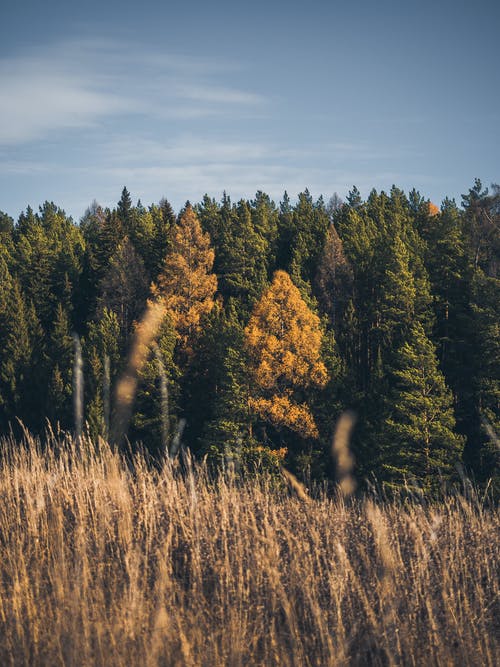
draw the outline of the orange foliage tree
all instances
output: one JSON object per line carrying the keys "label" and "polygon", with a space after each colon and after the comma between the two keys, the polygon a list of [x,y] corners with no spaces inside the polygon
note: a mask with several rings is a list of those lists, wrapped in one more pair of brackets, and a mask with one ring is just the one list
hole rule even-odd
{"label": "orange foliage tree", "polygon": [[300,392],[312,385],[323,387],[327,381],[327,370],[320,357],[322,334],[319,318],[308,307],[287,273],[283,271],[277,271],[270,286],[255,306],[245,332],[245,341],[250,363],[250,378],[252,382],[249,400],[250,411],[277,428],[286,427],[305,438],[318,438],[318,430],[309,407],[299,399]]}
{"label": "orange foliage tree", "polygon": [[440,210],[436,205],[431,202],[429,202],[428,205],[428,211],[429,215],[434,216],[439,214],[440,212]]}
{"label": "orange foliage tree", "polygon": [[199,221],[192,207],[188,204],[172,234],[171,251],[167,256],[157,282],[152,291],[155,297],[163,299],[167,310],[180,341],[180,347],[189,354],[192,350],[192,345],[200,330],[201,317],[211,311],[214,304],[214,296],[217,289],[217,276],[211,272],[214,261],[214,252],[210,245],[209,235],[203,232]]}

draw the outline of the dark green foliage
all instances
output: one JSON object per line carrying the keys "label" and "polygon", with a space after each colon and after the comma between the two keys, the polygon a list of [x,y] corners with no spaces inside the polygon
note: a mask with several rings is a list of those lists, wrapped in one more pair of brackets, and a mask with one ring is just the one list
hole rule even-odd
{"label": "dark green foliage", "polygon": [[347,198],[347,202],[350,208],[356,208],[360,206],[362,202],[362,199],[358,188],[354,185],[352,189],[348,194]]}
{"label": "dark green foliage", "polygon": [[239,321],[234,303],[231,301],[226,311],[218,307],[212,316],[212,342],[217,353],[212,394],[211,412],[205,426],[201,442],[203,451],[222,457],[238,457],[243,448],[255,444],[250,434],[252,421],[248,406],[248,383],[247,362],[244,351],[244,337],[243,328]]}
{"label": "dark green foliage", "polygon": [[315,203],[307,188],[303,193],[299,193],[297,205],[291,209],[286,193],[282,203],[279,224],[278,255],[278,267],[288,272],[306,300],[311,296],[311,288],[321,256],[329,224],[329,219],[322,197]]}
{"label": "dark green foliage", "polygon": [[468,241],[471,260],[475,268],[481,268],[487,276],[497,277],[500,264],[500,189],[498,185],[491,186],[494,193],[490,194],[488,188],[483,190],[481,181],[476,179],[474,187],[470,189],[467,195],[463,195],[463,206],[465,210],[465,233]]}
{"label": "dark green foliage", "polygon": [[469,380],[472,390],[472,417],[469,424],[469,439],[466,455],[466,461],[479,477],[494,477],[497,488],[500,492],[500,395],[500,280],[492,277],[487,277],[479,270],[472,283],[472,294],[471,303],[473,323],[473,372]]}
{"label": "dark green foliage", "polygon": [[473,432],[477,432],[477,414],[475,417],[473,381],[474,369],[473,317],[470,303],[471,299],[471,282],[473,270],[467,254],[463,217],[453,201],[445,200],[440,214],[427,218],[426,225],[422,229],[422,235],[426,242],[425,263],[429,273],[435,317],[433,336],[439,361],[447,382],[455,396],[455,408],[458,432],[468,436],[467,450],[472,444]]}
{"label": "dark green foliage", "polygon": [[311,391],[310,401],[320,436],[315,447],[311,449],[306,460],[302,460],[302,467],[305,463],[314,477],[335,476],[334,464],[331,455],[332,439],[335,425],[342,412],[351,408],[353,404],[352,383],[347,365],[341,356],[334,332],[323,323],[325,331],[322,344],[321,357],[328,374],[328,381],[325,387]]}
{"label": "dark green foliage", "polygon": [[4,431],[17,417],[38,429],[43,422],[43,410],[45,406],[45,393],[40,390],[45,380],[44,373],[44,345],[42,332],[33,305],[27,301],[17,278],[9,280],[1,314],[0,345],[1,352],[0,365],[0,415],[1,427]]}
{"label": "dark green foliage", "polygon": [[121,197],[118,203],[117,208],[117,213],[121,220],[126,230],[129,227],[132,210],[132,200],[129,192],[125,186],[122,191]]}
{"label": "dark green foliage", "polygon": [[99,318],[90,322],[88,328],[88,334],[83,344],[87,410],[86,419],[93,437],[100,435],[106,438],[109,434],[110,418],[110,408],[109,401],[112,385],[122,366],[119,347],[120,339],[120,326],[117,315],[105,306]]}
{"label": "dark green foliage", "polygon": [[150,351],[147,363],[140,373],[139,386],[136,398],[133,417],[129,437],[133,441],[141,441],[149,452],[156,456],[168,451],[178,424],[179,380],[179,371],[174,358],[176,339],[175,331],[168,317],[166,317],[161,327],[155,343]]}
{"label": "dark green foliage", "polygon": [[462,459],[463,439],[455,433],[455,421],[452,406],[452,396],[438,367],[434,346],[427,337],[421,323],[416,323],[410,329],[406,340],[397,350],[389,376],[391,389],[387,399],[387,416],[384,421],[384,427],[379,446],[379,461],[382,477],[392,485],[400,486],[406,481],[411,486],[416,483],[428,492],[436,486],[439,480],[449,480],[454,472],[454,466]]}
{"label": "dark green foliage", "polygon": [[84,250],[84,240],[80,231],[66,215],[52,203],[46,202],[40,209],[40,214],[34,215],[30,208],[22,216],[19,224],[15,231],[15,243],[14,264],[24,292],[29,300],[33,302],[38,317],[45,331],[49,330],[54,320],[57,304],[62,302],[66,309],[71,309],[74,294],[80,279]]}
{"label": "dark green foliage", "polygon": [[59,423],[64,428],[70,430],[72,426],[72,385],[74,356],[73,352],[74,344],[71,332],[69,317],[62,305],[58,303],[55,319],[49,339],[50,343],[50,361],[51,371],[49,377],[49,383],[46,414],[52,423]]}
{"label": "dark green foliage", "polygon": [[189,371],[183,383],[182,409],[186,422],[186,441],[195,451],[204,450],[217,443],[213,440],[217,432],[223,440],[219,443],[223,449],[235,443],[238,438],[245,438],[249,430],[247,400],[247,381],[245,358],[243,352],[243,331],[234,302],[230,301],[226,311],[220,304],[216,304],[211,313],[205,317],[201,333]]}
{"label": "dark green foliage", "polygon": [[220,246],[218,267],[220,272],[219,291],[227,298],[232,298],[241,312],[247,314],[251,306],[260,294],[267,280],[267,264],[269,241],[257,231],[252,218],[252,213],[248,203],[241,199],[237,206],[226,212],[226,232]]}
{"label": "dark green foliage", "polygon": [[[430,491],[452,477],[458,461],[482,483],[499,476],[500,382],[499,340],[500,190],[496,184],[487,189],[477,179],[459,207],[445,199],[440,210],[414,189],[408,195],[393,186],[389,193],[372,191],[365,201],[354,186],[344,202],[336,195],[326,204],[305,190],[293,202],[285,192],[279,207],[263,192],[234,204],[225,192],[220,203],[207,196],[194,208],[215,252],[214,270],[219,281],[215,307],[202,318],[200,332],[189,355],[181,353],[178,335],[167,317],[139,372],[139,384],[129,436],[157,454],[168,448],[181,420],[187,420],[182,443],[219,461],[261,460],[266,445],[289,448],[286,464],[319,477],[334,474],[328,453],[334,423],[343,409],[353,409],[359,417],[352,444],[359,478],[376,476],[397,487],[407,479]],[[82,337],[85,387],[85,420],[92,435],[108,437],[115,385],[125,365],[132,338],[148,297],[168,263],[178,219],[167,199],[148,207],[134,205],[126,187],[115,209],[103,209],[94,201],[77,225],[52,202],[45,202],[36,214],[29,206],[16,223],[0,211],[0,430],[5,433],[18,417],[31,429],[40,433],[48,420],[72,429],[73,332]],[[249,362],[242,337],[251,312],[277,268],[288,272],[310,309],[320,314],[324,334],[322,356],[330,377],[326,387],[305,390],[300,398],[310,406],[320,434],[307,442],[252,420],[249,409]],[[274,467],[279,466],[281,454],[272,454]]]}
{"label": "dark green foliage", "polygon": [[196,212],[199,218],[202,227],[204,231],[209,233],[213,247],[216,249],[221,241],[222,231],[222,219],[220,207],[214,199],[205,194],[201,203],[196,208]]}
{"label": "dark green foliage", "polygon": [[154,266],[154,254],[153,252],[157,230],[151,211],[145,209],[140,205],[133,209],[129,215],[129,222],[126,228],[127,236],[135,250],[147,266]]}
{"label": "dark green foliage", "polygon": [[0,210],[0,253],[4,253],[10,256],[13,254],[14,246],[14,222],[12,218]]}
{"label": "dark green foliage", "polygon": [[120,244],[110,260],[108,270],[101,280],[99,286],[99,293],[97,311],[98,318],[105,308],[115,313],[120,327],[120,343],[122,351],[126,348],[133,322],[137,320],[145,309],[148,286],[144,264],[127,236]]}
{"label": "dark green foliage", "polygon": [[164,260],[170,249],[170,233],[176,222],[176,217],[173,208],[166,199],[162,199],[158,206],[154,205],[150,207],[150,212],[153,225],[153,235],[149,249],[151,279],[155,281],[163,266]]}
{"label": "dark green foliage", "polygon": [[264,239],[266,252],[266,264],[269,280],[276,266],[276,259],[278,239],[278,211],[275,204],[270,200],[269,196],[261,191],[258,191],[250,205],[250,209],[254,228],[257,234]]}

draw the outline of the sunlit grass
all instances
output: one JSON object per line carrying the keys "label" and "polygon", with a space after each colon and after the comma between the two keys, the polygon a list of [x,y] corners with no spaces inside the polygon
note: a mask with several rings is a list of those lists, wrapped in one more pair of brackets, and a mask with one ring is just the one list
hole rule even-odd
{"label": "sunlit grass", "polygon": [[497,665],[500,624],[498,562],[498,512],[475,498],[453,497],[437,505],[384,503],[372,499],[348,501],[322,494],[303,500],[269,478],[238,480],[228,477],[210,478],[206,469],[185,459],[154,468],[140,454],[128,463],[106,445],[58,443],[54,439],[43,452],[35,442],[2,444],[0,467],[0,665],[448,665]]}

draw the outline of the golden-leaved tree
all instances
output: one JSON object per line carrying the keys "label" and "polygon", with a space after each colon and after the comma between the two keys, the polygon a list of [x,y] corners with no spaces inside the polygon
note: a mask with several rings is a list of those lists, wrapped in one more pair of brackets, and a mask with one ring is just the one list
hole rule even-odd
{"label": "golden-leaved tree", "polygon": [[153,289],[154,296],[164,300],[168,314],[177,333],[181,349],[189,355],[192,350],[192,346],[200,330],[202,316],[210,312],[214,304],[214,296],[217,289],[217,276],[211,272],[214,261],[214,252],[210,245],[210,238],[202,229],[196,214],[189,203],[181,216],[178,224],[172,233],[171,250],[165,259],[163,268]]}
{"label": "golden-leaved tree", "polygon": [[440,210],[436,205],[429,201],[428,204],[428,212],[430,216],[434,216],[439,214],[440,212]]}
{"label": "golden-leaved tree", "polygon": [[320,357],[322,334],[319,318],[308,307],[288,274],[283,271],[277,271],[270,286],[255,306],[245,331],[245,341],[250,363],[250,378],[252,382],[249,401],[251,411],[264,421],[279,429],[285,427],[305,438],[318,438],[318,430],[310,409],[301,399],[301,393],[310,386],[323,387],[327,381],[327,370]]}

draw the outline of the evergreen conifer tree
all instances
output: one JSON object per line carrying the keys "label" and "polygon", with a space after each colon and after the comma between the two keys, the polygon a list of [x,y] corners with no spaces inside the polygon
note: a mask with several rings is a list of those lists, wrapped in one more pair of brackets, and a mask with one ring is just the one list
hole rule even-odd
{"label": "evergreen conifer tree", "polygon": [[128,227],[132,210],[132,200],[129,192],[125,186],[122,191],[120,200],[117,206],[117,211],[118,215],[124,226],[125,230],[128,230]]}
{"label": "evergreen conifer tree", "polygon": [[111,385],[121,368],[120,349],[120,325],[117,315],[111,310],[105,307],[98,318],[89,322],[87,335],[83,342],[84,361],[86,368],[85,379],[86,383],[85,396],[88,396],[86,411],[90,434],[94,437],[101,436],[105,438],[109,437],[110,409],[109,401],[111,393]]}
{"label": "evergreen conifer tree", "polygon": [[243,448],[254,444],[250,438],[251,420],[248,403],[249,388],[248,384],[247,361],[244,346],[244,334],[235,305],[230,301],[226,309],[218,308],[214,310],[214,322],[211,347],[217,354],[213,359],[215,382],[211,387],[213,398],[210,417],[205,426],[202,442],[204,451],[217,459],[224,457],[237,458],[243,454]]}
{"label": "evergreen conifer tree", "polygon": [[71,333],[69,317],[61,304],[57,304],[56,315],[50,337],[50,360],[52,368],[50,376],[46,410],[48,418],[54,423],[59,422],[63,428],[68,429],[72,428],[72,394],[73,358],[73,340]]}
{"label": "evergreen conifer tree", "polygon": [[143,261],[127,237],[120,244],[110,261],[109,268],[99,284],[100,294],[98,301],[97,316],[101,315],[105,307],[116,314],[120,327],[120,341],[122,350],[125,349],[134,321],[138,319],[146,307],[146,300],[148,292],[148,283]]}
{"label": "evergreen conifer tree", "polygon": [[141,441],[149,452],[154,455],[168,453],[177,420],[179,395],[179,371],[174,360],[174,353],[176,341],[176,332],[168,315],[162,323],[158,336],[149,351],[148,359],[140,373],[138,391],[134,406],[134,412],[128,437],[132,441]]}
{"label": "evergreen conifer tree", "polygon": [[463,439],[455,433],[455,421],[452,404],[452,396],[439,369],[434,347],[420,323],[416,322],[411,326],[407,340],[398,348],[390,374],[392,389],[388,398],[388,414],[385,420],[380,462],[382,474],[390,485],[401,486],[406,479],[411,484],[413,479],[426,490],[430,490],[438,485],[440,479],[448,480],[453,476],[455,464],[460,461],[463,448]]}
{"label": "evergreen conifer tree", "polygon": [[220,246],[219,267],[220,274],[219,288],[222,295],[226,298],[232,298],[234,302],[238,303],[238,310],[243,314],[247,314],[250,308],[260,294],[267,281],[267,252],[268,241],[255,230],[250,207],[246,201],[242,200],[232,210],[231,222],[227,226],[223,241]]}
{"label": "evergreen conifer tree", "polygon": [[151,278],[155,282],[161,270],[166,257],[170,250],[171,246],[171,233],[175,226],[176,222],[176,217],[173,209],[170,203],[165,199],[161,199],[159,206],[151,206],[150,209],[154,228],[150,251],[151,259]]}
{"label": "evergreen conifer tree", "polygon": [[1,350],[0,359],[0,399],[2,403],[1,418],[1,428],[5,430],[10,422],[17,417],[22,420],[28,429],[39,429],[44,420],[45,394],[39,390],[46,383],[45,372],[45,359],[43,353],[43,334],[33,306],[25,300],[18,278],[12,278],[4,306],[3,327],[0,333]]}

